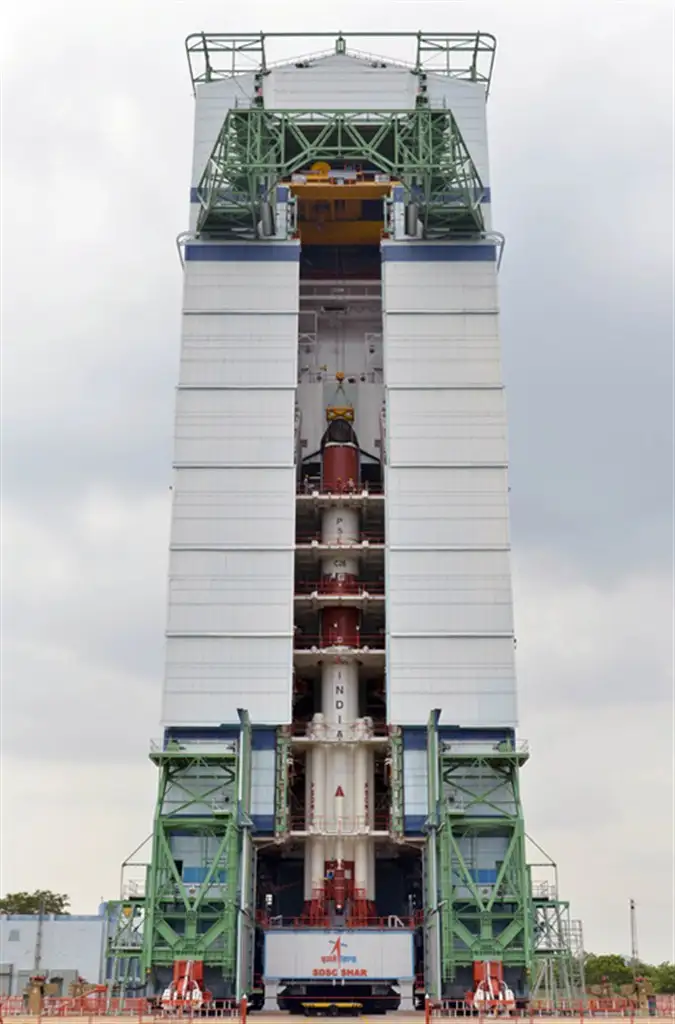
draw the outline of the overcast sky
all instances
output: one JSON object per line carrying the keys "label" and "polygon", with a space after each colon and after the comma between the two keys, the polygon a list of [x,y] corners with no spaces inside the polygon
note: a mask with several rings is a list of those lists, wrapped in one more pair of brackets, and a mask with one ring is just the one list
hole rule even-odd
{"label": "overcast sky", "polygon": [[187,32],[388,28],[493,31],[500,40],[489,113],[494,223],[508,238],[501,278],[504,356],[510,420],[512,523],[522,734],[533,751],[522,777],[529,833],[559,862],[562,889],[585,926],[587,949],[629,951],[628,900],[637,900],[641,955],[654,961],[673,957],[672,474],[673,18],[671,2],[414,2],[341,0],[340,6],[249,0],[240,21],[237,5],[196,0],[101,0],[90,2],[11,0],[5,5],[3,53],[3,492],[2,891],[43,887],[70,893],[76,912],[95,912],[100,897],[117,896],[119,863],[150,830],[155,774],[147,759],[148,738],[158,734],[166,582],[172,419],[178,353],[181,274],[173,240],[187,225],[193,103],[182,42]]}

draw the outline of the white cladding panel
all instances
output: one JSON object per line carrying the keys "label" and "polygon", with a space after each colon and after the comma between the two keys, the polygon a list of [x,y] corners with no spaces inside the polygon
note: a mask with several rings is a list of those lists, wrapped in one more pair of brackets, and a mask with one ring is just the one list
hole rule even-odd
{"label": "white cladding panel", "polygon": [[511,633],[513,629],[510,567],[508,551],[409,551],[391,550],[389,558],[387,584],[389,591],[388,614],[387,620],[392,634],[422,633],[453,634]]}
{"label": "white cladding panel", "polygon": [[295,386],[297,376],[297,316],[294,312],[284,315],[263,313],[244,316],[233,314],[208,314],[184,316],[180,371],[180,384],[196,386],[242,386],[255,384],[259,387]]}
{"label": "white cladding panel", "polygon": [[392,548],[403,547],[431,548],[454,547],[466,548],[503,547],[509,544],[506,468],[475,468],[419,467],[391,468],[386,471],[387,505],[387,534]]}
{"label": "white cladding panel", "polygon": [[196,91],[192,186],[198,186],[208,160],[212,152],[228,111],[238,107],[250,107],[254,92],[255,84],[255,74],[245,74],[231,78],[198,85]]}
{"label": "white cladding panel", "polygon": [[426,750],[408,749],[404,745],[403,756],[404,804],[404,816],[428,816],[428,767]]}
{"label": "white cladding panel", "polygon": [[417,79],[409,70],[393,67],[372,67],[371,63],[346,55],[337,54],[315,60],[309,67],[286,66],[273,69],[263,78],[264,106],[269,109],[322,110],[360,110],[415,109]]}
{"label": "white cladding panel", "polygon": [[320,978],[366,978],[376,980],[410,980],[414,977],[413,960],[413,938],[409,931],[387,931],[375,932],[353,931],[320,931],[313,929],[305,931],[300,930],[266,931],[265,938],[264,976],[268,980],[294,979],[313,980]]}
{"label": "white cladding panel", "polygon": [[388,434],[387,448],[390,465],[411,465],[426,466],[470,463],[487,465],[504,464],[507,458],[506,422],[504,396],[501,390],[440,389],[436,390],[390,390],[388,396],[387,430]]}
{"label": "white cladding panel", "polygon": [[[297,314],[299,269],[298,261],[245,261],[190,260],[185,263],[184,311],[212,313],[223,312],[270,314],[278,313]],[[288,323],[279,324],[279,330],[288,329]]]}
{"label": "white cladding panel", "polygon": [[275,808],[275,774],[276,754],[275,749],[265,749],[259,750],[253,749],[251,759],[251,815],[256,816],[273,816]]}
{"label": "white cladding panel", "polygon": [[455,387],[465,385],[501,385],[502,376],[497,314],[482,314],[470,315],[454,314],[426,316],[401,313],[388,319],[384,370],[389,388],[412,388]]}
{"label": "white cladding panel", "polygon": [[443,723],[467,727],[484,726],[516,727],[516,701],[513,638],[390,637],[388,647],[388,716],[391,721],[414,725],[425,725],[430,711],[437,707],[443,708]]}
{"label": "white cladding panel", "polygon": [[183,725],[202,726],[238,722],[237,708],[245,707],[256,724],[277,724],[290,721],[291,699],[292,637],[167,637],[167,657],[162,719],[163,725]]}
{"label": "white cladding panel", "polygon": [[206,634],[215,633],[247,633],[260,634],[291,633],[293,626],[293,551],[240,551],[182,551],[172,551],[170,558],[168,632]]}
{"label": "white cladding panel", "polygon": [[293,466],[295,390],[261,390],[184,390],[178,392],[176,406],[175,461],[177,465],[268,465]]}
{"label": "white cladding panel", "polygon": [[238,722],[238,708],[247,708],[254,724],[275,724],[289,721],[292,679],[295,393],[297,371],[298,244],[267,247],[218,244],[203,248],[194,243],[186,252],[180,383],[176,401],[174,494],[163,725],[203,726]]}
{"label": "white cladding panel", "polygon": [[294,516],[295,468],[238,468],[177,469],[174,474],[171,546],[220,548],[257,547],[294,547]]}
{"label": "white cladding panel", "polygon": [[[385,320],[388,315],[402,313],[496,313],[498,300],[496,266],[494,262],[472,261],[439,261],[401,262],[386,260],[383,266]],[[385,333],[390,329],[385,325]]]}
{"label": "white cladding panel", "polygon": [[480,83],[472,83],[429,73],[427,77],[427,94],[429,105],[432,109],[449,109],[455,118],[464,142],[467,147],[484,186],[489,186],[489,170],[485,86]]}
{"label": "white cladding panel", "polygon": [[387,395],[387,620],[389,632],[387,654],[388,715],[391,721],[423,726],[431,709],[441,707],[445,723],[467,727],[516,725],[516,705],[511,586],[508,544],[507,427],[497,326],[496,266],[474,250],[475,260],[449,258],[463,254],[441,246],[435,251],[409,249],[399,261],[393,245],[384,264],[384,366]]}

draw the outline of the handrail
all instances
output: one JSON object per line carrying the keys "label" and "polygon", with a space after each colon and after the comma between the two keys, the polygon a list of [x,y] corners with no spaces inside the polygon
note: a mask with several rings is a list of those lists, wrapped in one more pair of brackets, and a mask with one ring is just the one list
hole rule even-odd
{"label": "handrail", "polygon": [[346,646],[351,650],[374,653],[384,653],[386,643],[384,634],[366,634],[358,632],[358,647],[325,642],[330,639],[319,634],[305,634],[298,631],[294,638],[294,651],[300,651],[314,650],[321,651],[339,649]]}
{"label": "handrail", "polygon": [[360,596],[375,595],[380,596],[384,594],[384,580],[366,581],[362,582],[357,580],[341,582],[332,577],[325,577],[319,580],[297,580],[295,586],[296,596],[316,593],[322,596]]}
{"label": "handrail", "polygon": [[385,492],[382,484],[369,482],[362,484],[354,484],[349,486],[347,481],[343,487],[332,490],[327,488],[323,488],[320,481],[315,478],[310,478],[299,482],[297,486],[297,495],[311,496],[318,495],[329,496],[333,495],[338,496],[346,495],[361,496],[367,496],[371,495],[380,496]]}

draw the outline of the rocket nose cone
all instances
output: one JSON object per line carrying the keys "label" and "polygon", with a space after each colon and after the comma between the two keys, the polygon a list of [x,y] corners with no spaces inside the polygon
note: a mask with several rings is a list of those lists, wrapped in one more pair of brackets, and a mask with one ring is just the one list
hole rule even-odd
{"label": "rocket nose cone", "polygon": [[350,444],[358,446],[358,442],[356,433],[352,425],[346,420],[341,418],[337,418],[331,421],[323,436],[322,443],[322,447],[328,443],[335,444]]}

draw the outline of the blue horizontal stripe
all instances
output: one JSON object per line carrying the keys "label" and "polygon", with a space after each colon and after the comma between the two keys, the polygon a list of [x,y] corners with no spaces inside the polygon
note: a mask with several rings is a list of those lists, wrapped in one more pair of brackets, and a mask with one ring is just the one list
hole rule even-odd
{"label": "blue horizontal stripe", "polygon": [[252,750],[256,751],[261,750],[274,750],[276,746],[276,730],[274,727],[266,728],[256,728],[252,729]]}
{"label": "blue horizontal stripe", "polygon": [[425,750],[427,746],[426,731],[425,727],[413,728],[403,728],[403,744],[404,750]]}
{"label": "blue horizontal stripe", "polygon": [[184,257],[186,261],[250,262],[295,262],[299,260],[300,247],[296,244],[287,245],[264,242],[251,242],[247,244],[238,243],[198,244],[186,244]]}
{"label": "blue horizontal stripe", "polygon": [[423,832],[426,819],[425,815],[404,815],[404,830],[405,834],[419,834]]}
{"label": "blue horizontal stripe", "polygon": [[496,248],[493,244],[488,245],[479,243],[469,244],[456,244],[451,243],[435,245],[420,243],[390,243],[382,246],[382,262],[496,262]]}
{"label": "blue horizontal stripe", "polygon": [[486,728],[480,729],[451,726],[445,727],[439,726],[438,733],[440,739],[446,741],[452,740],[470,742],[482,741],[491,742],[497,742],[508,739],[515,741],[515,734],[514,730],[501,728],[492,729]]}
{"label": "blue horizontal stripe", "polygon": [[260,833],[272,833],[274,830],[274,815],[264,815],[251,815],[251,819],[256,829]]}

